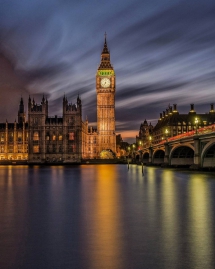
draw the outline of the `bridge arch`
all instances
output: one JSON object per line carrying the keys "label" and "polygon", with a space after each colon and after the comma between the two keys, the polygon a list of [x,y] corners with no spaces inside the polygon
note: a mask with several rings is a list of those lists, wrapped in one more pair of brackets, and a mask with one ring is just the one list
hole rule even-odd
{"label": "bridge arch", "polygon": [[154,151],[153,156],[153,161],[151,161],[155,164],[160,164],[164,163],[165,151],[162,149],[156,149],[158,150]]}
{"label": "bridge arch", "polygon": [[194,164],[194,148],[192,145],[188,144],[180,144],[182,145],[178,145],[174,147],[173,147],[170,153],[170,165],[190,165]]}
{"label": "bridge arch", "polygon": [[202,151],[201,158],[201,166],[204,167],[215,167],[215,139],[212,139],[211,141],[206,144]]}
{"label": "bridge arch", "polygon": [[149,161],[149,152],[147,151],[145,152],[143,152],[142,156],[142,160],[144,164],[148,163]]}

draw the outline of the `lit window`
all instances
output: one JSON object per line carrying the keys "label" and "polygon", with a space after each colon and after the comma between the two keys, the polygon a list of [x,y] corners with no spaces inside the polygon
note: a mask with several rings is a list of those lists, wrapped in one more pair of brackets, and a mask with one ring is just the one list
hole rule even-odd
{"label": "lit window", "polygon": [[33,148],[33,153],[39,153],[39,146],[38,145],[34,145]]}
{"label": "lit window", "polygon": [[72,133],[69,133],[69,140],[75,140],[74,137],[74,132],[70,132]]}
{"label": "lit window", "polygon": [[39,132],[37,131],[35,131],[33,135],[33,139],[34,141],[38,141],[39,139]]}
{"label": "lit window", "polygon": [[63,136],[61,135],[59,135],[59,141],[62,141]]}
{"label": "lit window", "polygon": [[56,135],[53,135],[53,141],[57,140],[56,139]]}

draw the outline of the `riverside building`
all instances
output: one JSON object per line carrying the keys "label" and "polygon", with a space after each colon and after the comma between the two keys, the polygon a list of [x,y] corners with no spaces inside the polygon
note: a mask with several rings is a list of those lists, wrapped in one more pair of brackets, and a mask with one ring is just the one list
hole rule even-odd
{"label": "riverside building", "polygon": [[116,151],[115,118],[115,72],[110,61],[110,55],[107,44],[106,34],[103,49],[101,55],[101,61],[96,74],[97,113],[97,129],[90,127],[88,121],[82,121],[82,101],[78,95],[76,103],[69,103],[65,95],[62,99],[62,108],[63,112],[62,116],[49,116],[48,109],[48,100],[43,96],[41,101],[38,105],[33,98],[29,97],[28,104],[28,118],[26,121],[26,116],[23,98],[21,98],[18,113],[18,122],[10,123],[6,122],[0,124],[0,161],[22,161],[32,163],[80,163],[81,159],[94,158],[114,158]]}

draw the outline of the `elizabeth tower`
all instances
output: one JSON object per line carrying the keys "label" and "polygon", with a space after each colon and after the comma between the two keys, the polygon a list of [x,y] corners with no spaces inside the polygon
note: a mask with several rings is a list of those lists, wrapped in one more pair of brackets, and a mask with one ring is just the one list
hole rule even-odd
{"label": "elizabeth tower", "polygon": [[107,46],[106,33],[105,38],[103,50],[101,54],[101,62],[97,71],[96,78],[97,102],[97,127],[99,142],[99,153],[103,150],[110,149],[115,153],[116,151],[116,146],[115,123],[115,73],[110,61],[110,54]]}

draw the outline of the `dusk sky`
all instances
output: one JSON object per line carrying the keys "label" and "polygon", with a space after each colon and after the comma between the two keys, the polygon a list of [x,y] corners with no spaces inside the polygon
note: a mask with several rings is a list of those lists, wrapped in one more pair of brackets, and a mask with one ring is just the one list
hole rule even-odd
{"label": "dusk sky", "polygon": [[210,108],[210,103],[215,103],[215,0],[188,0],[184,1],[176,0],[114,0],[104,1],[93,0],[89,1],[73,0],[0,0],[0,122],[7,120],[13,122],[17,115],[18,106],[21,94],[24,98],[27,113],[27,101],[29,94],[39,103],[43,93],[47,96],[50,104],[49,111],[49,116],[62,115],[62,99],[65,92],[69,101],[74,103],[78,94],[81,96],[83,107],[83,119],[87,118],[95,127],[96,123],[96,99],[95,76],[104,42],[104,33],[107,32],[107,41],[111,56],[111,62],[116,72],[116,133],[121,133],[125,141],[134,141],[139,129],[140,124],[146,119],[155,125],[159,117],[159,113],[166,109],[169,104],[177,103],[179,112],[186,113],[190,111],[190,103],[194,103],[196,111],[200,113],[208,112]]}

